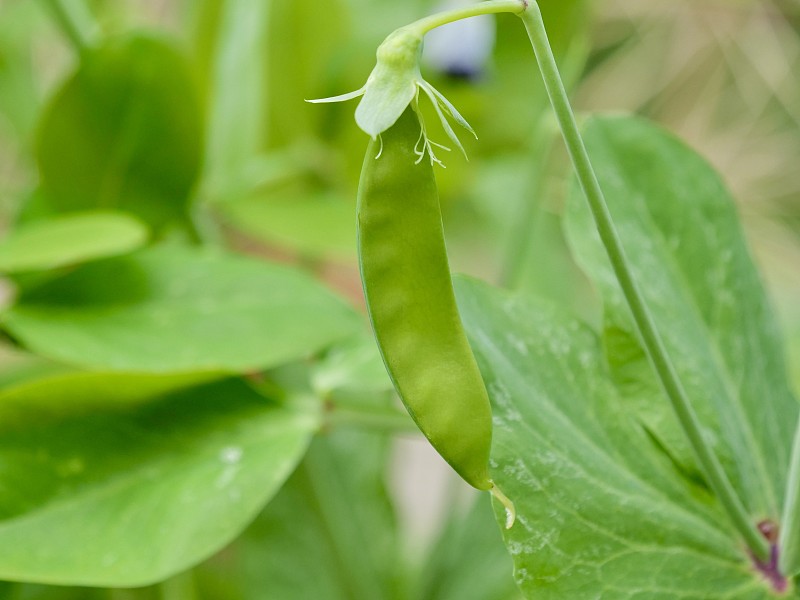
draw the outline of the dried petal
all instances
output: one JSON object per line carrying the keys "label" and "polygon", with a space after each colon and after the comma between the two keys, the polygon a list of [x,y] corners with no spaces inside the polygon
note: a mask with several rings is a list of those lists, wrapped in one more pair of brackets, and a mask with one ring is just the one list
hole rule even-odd
{"label": "dried petal", "polygon": [[478,136],[471,126],[448,99],[431,85],[430,88],[445,108],[449,115],[465,129],[468,131],[477,139]]}
{"label": "dried petal", "polygon": [[461,151],[465,158],[467,157],[466,151],[460,141],[440,107],[440,103],[433,91],[435,91],[432,85],[423,80],[419,85],[420,87],[430,99],[439,118],[445,132],[450,139]]}
{"label": "dried petal", "polygon": [[364,95],[366,90],[366,86],[364,86],[357,90],[347,93],[331,97],[316,99],[306,100],[306,102],[313,103],[331,103],[347,101],[354,98]]}

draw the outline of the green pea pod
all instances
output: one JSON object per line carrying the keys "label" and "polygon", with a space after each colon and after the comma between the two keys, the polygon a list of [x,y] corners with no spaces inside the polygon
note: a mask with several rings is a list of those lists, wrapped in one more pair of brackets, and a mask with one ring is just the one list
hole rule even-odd
{"label": "green pea pod", "polygon": [[361,275],[372,326],[386,367],[401,398],[418,427],[439,453],[465,481],[481,491],[494,488],[487,469],[492,436],[491,408],[485,387],[465,334],[456,305],[445,245],[437,188],[431,162],[415,153],[421,134],[421,123],[410,106],[393,125],[369,145],[360,180],[358,202],[358,241]]}

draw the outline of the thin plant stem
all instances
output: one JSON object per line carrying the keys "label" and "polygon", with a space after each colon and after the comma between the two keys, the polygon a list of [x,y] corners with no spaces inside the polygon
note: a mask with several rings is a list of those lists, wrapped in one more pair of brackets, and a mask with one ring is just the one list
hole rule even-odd
{"label": "thin plant stem", "polygon": [[534,0],[530,0],[527,9],[520,14],[527,31],[549,96],[580,184],[588,201],[598,231],[652,365],[702,468],[709,484],[752,553],[757,559],[768,560],[770,551],[766,539],[761,535],[727,477],[718,459],[704,437],[697,416],[679,379],[633,274],[581,136],[548,40],[540,9]]}
{"label": "thin plant stem", "polygon": [[798,520],[800,509],[800,422],[799,420],[795,434],[782,515],[780,523],[779,540],[779,571],[788,577],[795,575],[800,569],[800,524]]}
{"label": "thin plant stem", "polygon": [[43,0],[49,9],[58,25],[78,53],[82,53],[97,42],[99,29],[95,20],[84,0]]}
{"label": "thin plant stem", "polygon": [[491,0],[473,5],[448,11],[444,11],[416,21],[406,27],[416,29],[422,33],[426,33],[435,28],[460,20],[476,16],[492,14],[507,13],[521,14],[525,10],[526,4],[525,0]]}

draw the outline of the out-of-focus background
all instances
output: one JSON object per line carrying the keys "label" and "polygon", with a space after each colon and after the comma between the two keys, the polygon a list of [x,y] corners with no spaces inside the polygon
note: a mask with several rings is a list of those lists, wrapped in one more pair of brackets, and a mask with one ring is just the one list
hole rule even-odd
{"label": "out-of-focus background", "polygon": [[[360,292],[355,274],[352,211],[365,138],[351,120],[355,104],[312,106],[302,101],[360,88],[372,66],[375,47],[391,29],[457,1],[338,0],[325,3],[205,0],[145,0],[134,2],[94,1],[90,7],[105,35],[125,37],[143,31],[171,40],[187,60],[198,92],[204,130],[184,143],[201,144],[202,175],[189,193],[199,226],[243,249],[293,261],[312,260],[320,274],[358,303]],[[634,111],[658,121],[686,140],[719,169],[738,200],[744,224],[793,346],[800,337],[800,244],[800,34],[800,7],[789,0],[606,0],[546,0],[541,2],[561,64],[579,111]],[[481,140],[465,139],[470,161],[451,153],[439,175],[454,268],[502,282],[564,295],[584,295],[579,275],[565,271],[556,221],[567,170],[549,117],[524,33],[514,18],[507,16],[428,42],[425,75],[452,99],[474,126]],[[0,228],[40,209],[37,164],[69,156],[74,138],[38,139],[53,93],[76,65],[76,55],[43,1],[0,0]]]}
{"label": "out-of-focus background", "polygon": [[[352,120],[356,103],[312,105],[303,101],[359,89],[372,69],[376,45],[395,28],[438,9],[460,4],[427,0],[182,0],[92,1],[88,32],[128,48],[139,44],[133,63],[110,60],[69,93],[63,88],[79,62],[77,54],[46,0],[0,0],[0,233],[43,214],[93,207],[130,209],[150,224],[159,238],[199,239],[252,255],[302,266],[362,308],[355,252],[354,199],[367,140]],[[717,167],[737,198],[744,227],[784,328],[796,381],[800,381],[800,4],[791,0],[542,0],[541,4],[563,74],[579,111],[629,111],[647,116],[679,135]],[[442,154],[447,169],[437,169],[452,267],[503,285],[549,295],[590,320],[597,319],[597,297],[568,255],[558,219],[571,176],[523,28],[513,16],[501,16],[438,32],[426,43],[424,75],[454,103],[475,128],[479,141],[462,132],[469,162],[456,152]],[[83,152],[84,135],[105,135],[102,124],[120,109],[128,120],[108,133],[110,147],[123,148],[118,156],[97,156],[102,182],[87,181],[81,191],[61,185]],[[87,89],[108,94],[108,113],[82,114],[80,94]],[[127,165],[124,147],[151,147],[148,161]],[[148,178],[168,180],[174,192],[164,198],[148,193]],[[147,81],[153,94],[127,96],[127,81]],[[167,109],[163,120],[147,120],[153,97]],[[191,226],[178,225],[172,211],[188,211]],[[421,537],[434,526],[423,517],[414,521]],[[127,189],[123,175],[137,171],[136,189]],[[80,125],[93,122],[101,133],[87,133]],[[432,126],[433,140],[446,141],[444,133]],[[416,490],[406,503],[426,502]]]}

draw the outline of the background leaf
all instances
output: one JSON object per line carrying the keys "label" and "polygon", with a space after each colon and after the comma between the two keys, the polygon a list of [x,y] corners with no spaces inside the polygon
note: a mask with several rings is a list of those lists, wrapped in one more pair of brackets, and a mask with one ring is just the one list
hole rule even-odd
{"label": "background leaf", "polygon": [[426,556],[422,566],[423,572],[418,585],[410,596],[415,600],[519,600],[522,596],[511,575],[513,564],[503,544],[499,528],[493,517],[488,494],[479,494],[464,515],[461,511],[451,509],[446,512],[450,515],[437,541]]}
{"label": "background leaf", "polygon": [[165,246],[144,250],[131,255],[85,265],[67,275],[22,294],[18,304],[3,315],[2,324],[32,350],[52,359],[90,368],[148,372],[207,370],[251,371],[284,363],[309,355],[361,329],[361,320],[346,304],[300,271],[216,251]]}
{"label": "background leaf", "polygon": [[[798,406],[789,386],[781,338],[742,234],[732,200],[712,168],[686,146],[654,125],[631,117],[594,118],[585,127],[586,142],[634,272],[676,368],[711,443],[755,521],[768,518],[778,522]],[[575,189],[567,217],[569,239],[579,261],[600,289],[605,305],[606,354],[617,382],[645,425],[685,469],[698,473],[692,454],[640,348],[629,315],[582,198]]]}
{"label": "background leaf", "polygon": [[124,210],[138,216],[158,229],[185,219],[191,190],[199,173],[203,140],[201,111],[196,84],[186,59],[169,41],[142,32],[109,41],[85,54],[78,69],[59,89],[42,114],[36,150],[47,206],[57,212],[96,208]]}
{"label": "background leaf", "polygon": [[[517,523],[503,534],[514,561],[516,579],[527,599],[644,598],[655,600],[680,597],[754,599],[771,597],[765,582],[753,573],[746,554],[717,503],[704,490],[686,482],[625,407],[606,374],[599,340],[589,328],[549,307],[462,278],[457,285],[461,311],[493,403],[495,432],[492,460],[494,480],[517,505]],[[505,519],[498,505],[497,516],[499,523]]]}
{"label": "background leaf", "polygon": [[35,381],[5,390],[0,396],[0,579],[71,585],[138,586],[163,579],[212,554],[241,531],[283,483],[301,457],[317,424],[316,409],[310,406],[280,406],[261,397],[240,381],[232,380],[200,385],[208,376],[152,377],[124,375],[76,374]]}
{"label": "background leaf", "polygon": [[70,265],[89,260],[123,254],[141,246],[146,242],[148,234],[146,227],[138,220],[123,213],[95,211],[58,217],[21,226],[0,241],[0,270],[9,273],[48,269]]}
{"label": "background leaf", "polygon": [[389,437],[350,430],[339,432],[316,439],[301,466],[264,512],[236,543],[199,571],[198,579],[201,598],[211,600],[222,597],[238,600],[256,600],[274,598],[285,600],[346,600],[350,599],[377,600],[401,597],[397,579],[400,565],[393,510],[384,481],[389,448]]}

